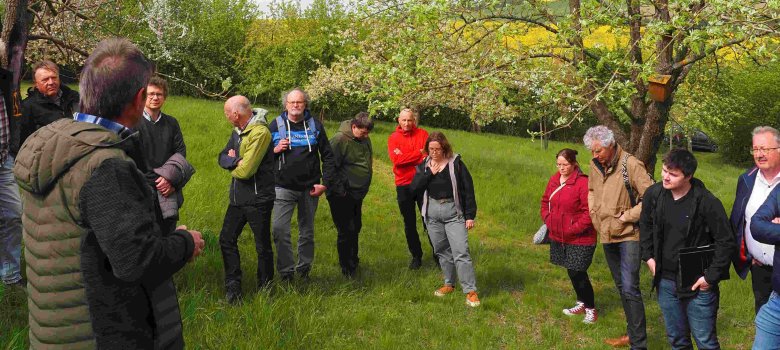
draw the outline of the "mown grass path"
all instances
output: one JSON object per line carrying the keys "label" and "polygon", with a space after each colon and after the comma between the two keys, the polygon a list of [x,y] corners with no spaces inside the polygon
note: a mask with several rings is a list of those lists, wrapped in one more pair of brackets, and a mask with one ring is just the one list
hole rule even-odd
{"label": "mown grass path", "polygon": [[[468,309],[460,292],[440,299],[431,294],[442,282],[431,257],[430,247],[424,242],[424,267],[418,271],[407,270],[408,256],[385,141],[395,125],[380,122],[371,136],[375,152],[374,182],[364,204],[364,224],[360,239],[361,270],[355,280],[346,280],[340,273],[335,246],[336,234],[324,196],[320,201],[315,224],[316,256],[310,282],[276,286],[269,291],[257,293],[254,286],[256,257],[248,226],[240,238],[245,300],[240,306],[228,306],[223,299],[223,274],[218,238],[228,198],[229,174],[217,166],[216,157],[229,137],[230,127],[223,117],[222,103],[172,96],[164,110],[180,119],[188,149],[188,157],[198,171],[184,192],[186,201],[180,223],[203,232],[207,242],[205,254],[176,275],[188,347],[196,349],[413,349],[425,348],[510,349],[604,349],[602,338],[621,335],[625,326],[620,302],[599,247],[589,272],[594,286],[599,317],[597,325],[583,325],[580,318],[567,318],[560,310],[573,304],[575,296],[564,269],[549,264],[548,246],[533,246],[529,240],[540,224],[539,201],[549,176],[555,171],[554,153],[565,146],[580,150],[580,161],[586,163],[589,157],[583,146],[552,142],[546,152],[529,139],[454,131],[444,131],[474,177],[478,207],[476,228],[470,232],[470,247],[475,266],[482,307]],[[749,281],[741,281],[732,271],[732,280],[723,282],[718,327],[723,349],[750,349],[753,337],[753,298]],[[0,290],[0,348],[27,348],[26,300],[20,292]],[[698,154],[701,168],[697,174],[730,210],[740,169],[722,164],[715,154]],[[650,349],[668,349],[660,310],[649,288],[650,276],[644,267],[641,280],[647,310]],[[338,124],[327,122],[328,136],[332,136]]]}

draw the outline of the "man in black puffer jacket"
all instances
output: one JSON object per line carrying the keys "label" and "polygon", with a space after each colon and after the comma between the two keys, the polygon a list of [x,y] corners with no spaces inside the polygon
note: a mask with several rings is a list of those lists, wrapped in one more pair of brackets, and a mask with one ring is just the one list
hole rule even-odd
{"label": "man in black puffer jacket", "polygon": [[28,96],[22,103],[21,144],[25,141],[33,132],[53,122],[63,118],[69,119],[73,117],[73,113],[78,111],[79,99],[79,93],[69,88],[65,85],[61,85],[58,66],[51,61],[45,60],[36,64],[33,68],[35,86],[28,89]]}

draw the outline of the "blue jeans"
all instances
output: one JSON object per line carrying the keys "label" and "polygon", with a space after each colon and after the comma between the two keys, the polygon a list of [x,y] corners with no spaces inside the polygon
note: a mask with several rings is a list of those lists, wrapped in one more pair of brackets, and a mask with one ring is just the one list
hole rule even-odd
{"label": "blue jeans", "polygon": [[631,349],[647,349],[647,340],[645,310],[639,285],[639,274],[641,263],[639,241],[624,241],[615,243],[607,243],[603,245],[606,260],[616,287],[620,295],[627,323],[627,335],[629,336]]}
{"label": "blue jeans", "polygon": [[678,299],[676,282],[668,279],[661,279],[658,288],[658,303],[664,317],[668,341],[673,349],[693,349],[690,335],[693,335],[698,349],[721,349],[717,337],[716,325],[717,313],[719,306],[719,292],[716,286],[707,291],[700,291],[694,296],[686,298]]}
{"label": "blue jeans", "polygon": [[17,282],[21,279],[20,267],[22,227],[21,224],[21,202],[18,187],[13,174],[14,157],[8,155],[6,162],[0,165],[0,278],[4,284],[9,284]]}
{"label": "blue jeans", "polygon": [[780,349],[780,295],[773,291],[767,302],[762,306],[755,319],[756,331],[752,350],[759,350]]}

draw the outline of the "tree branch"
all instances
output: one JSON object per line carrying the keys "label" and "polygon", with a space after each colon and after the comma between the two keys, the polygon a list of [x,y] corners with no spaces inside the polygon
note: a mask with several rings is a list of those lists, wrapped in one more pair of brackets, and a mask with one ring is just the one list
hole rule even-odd
{"label": "tree branch", "polygon": [[85,57],[89,57],[89,53],[60,39],[49,36],[30,34],[29,39],[30,41],[37,40],[45,40],[51,42],[59,47],[64,48],[77,53]]}

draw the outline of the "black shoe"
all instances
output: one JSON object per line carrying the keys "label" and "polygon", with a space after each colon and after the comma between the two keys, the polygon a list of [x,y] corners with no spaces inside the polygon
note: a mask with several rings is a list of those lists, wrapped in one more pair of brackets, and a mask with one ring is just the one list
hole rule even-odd
{"label": "black shoe", "polygon": [[27,282],[25,278],[21,278],[21,279],[13,283],[6,284],[5,286],[8,288],[12,288],[19,289],[25,291],[26,291],[27,286]]}
{"label": "black shoe", "polygon": [[409,269],[411,270],[415,270],[420,269],[422,265],[421,258],[419,257],[413,257],[411,261],[410,260]]}
{"label": "black shoe", "polygon": [[240,283],[232,283],[225,286],[226,294],[226,299],[229,304],[234,305],[240,302],[242,298],[242,294],[241,287]]}
{"label": "black shoe", "polygon": [[309,271],[301,271],[296,273],[298,274],[298,275],[301,280],[305,282],[309,282],[310,280]]}

